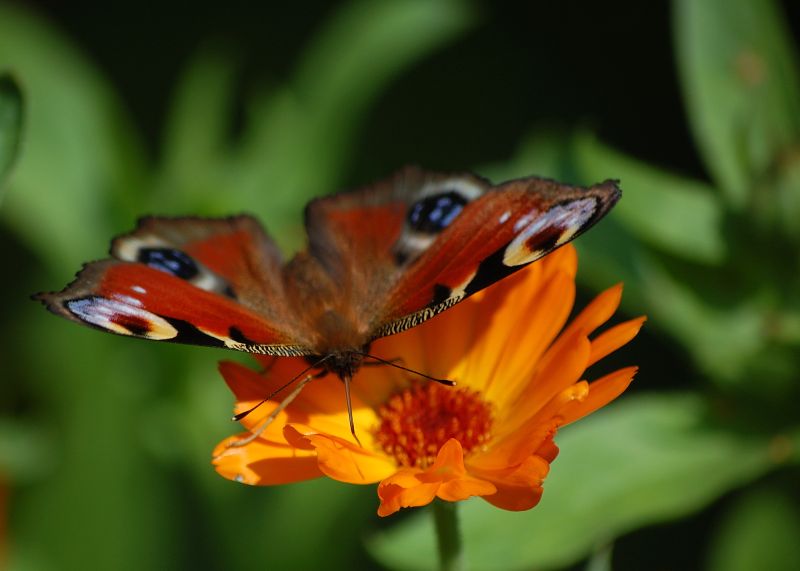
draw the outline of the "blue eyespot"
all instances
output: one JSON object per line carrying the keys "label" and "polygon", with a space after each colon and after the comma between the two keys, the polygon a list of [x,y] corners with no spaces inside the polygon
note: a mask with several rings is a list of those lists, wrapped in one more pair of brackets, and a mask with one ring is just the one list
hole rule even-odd
{"label": "blue eyespot", "polygon": [[143,248],[138,251],[137,257],[137,261],[185,280],[189,280],[198,275],[199,271],[197,265],[192,258],[180,250],[168,248]]}
{"label": "blue eyespot", "polygon": [[448,191],[443,193],[432,195],[418,201],[411,206],[407,218],[409,226],[416,231],[426,233],[439,233],[451,224],[463,209],[467,202],[466,198],[454,191]]}

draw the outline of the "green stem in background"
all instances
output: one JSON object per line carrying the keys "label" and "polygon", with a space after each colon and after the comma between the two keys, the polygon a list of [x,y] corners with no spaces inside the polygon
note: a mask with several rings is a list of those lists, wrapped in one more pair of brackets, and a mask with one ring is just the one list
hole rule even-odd
{"label": "green stem in background", "polygon": [[432,504],[436,533],[441,571],[462,571],[466,568],[457,510],[457,502],[450,502],[436,499]]}

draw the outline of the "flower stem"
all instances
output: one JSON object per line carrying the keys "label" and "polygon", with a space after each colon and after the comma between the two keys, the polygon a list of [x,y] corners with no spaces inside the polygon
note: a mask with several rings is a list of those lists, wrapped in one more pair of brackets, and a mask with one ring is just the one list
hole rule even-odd
{"label": "flower stem", "polygon": [[462,571],[466,568],[457,510],[457,502],[450,502],[436,499],[432,505],[434,516],[441,571]]}

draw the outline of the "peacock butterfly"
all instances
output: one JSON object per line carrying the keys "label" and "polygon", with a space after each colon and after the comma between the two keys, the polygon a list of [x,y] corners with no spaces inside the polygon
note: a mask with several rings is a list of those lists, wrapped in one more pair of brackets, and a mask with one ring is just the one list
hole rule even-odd
{"label": "peacock butterfly", "polygon": [[439,174],[408,167],[382,182],[356,190],[310,201],[304,213],[309,245],[285,264],[278,249],[253,216],[241,215],[225,218],[147,217],[140,220],[135,230],[112,240],[109,259],[88,263],[62,292],[36,294],[50,311],[65,318],[109,332],[148,339],[220,347],[253,353],[281,356],[305,356],[325,372],[336,375],[347,384],[362,364],[371,341],[415,326],[569,242],[602,218],[622,194],[614,180],[584,188],[536,177],[520,178],[494,186],[484,179],[469,173]]}

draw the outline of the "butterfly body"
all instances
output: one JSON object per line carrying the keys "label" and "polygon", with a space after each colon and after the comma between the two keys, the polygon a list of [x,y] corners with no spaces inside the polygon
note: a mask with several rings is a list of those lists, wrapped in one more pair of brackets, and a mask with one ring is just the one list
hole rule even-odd
{"label": "butterfly body", "polygon": [[435,174],[408,167],[387,180],[361,189],[311,201],[305,211],[308,247],[285,263],[278,249],[254,218],[244,215],[222,218],[143,218],[135,230],[112,241],[111,258],[86,264],[72,283],[59,292],[37,294],[49,310],[67,319],[113,333],[155,340],[221,347],[248,352],[282,356],[303,356],[348,382],[361,365],[372,340],[419,324],[570,241],[605,215],[621,195],[616,183],[609,181],[585,189],[535,177],[510,181],[496,186],[469,173]]}

